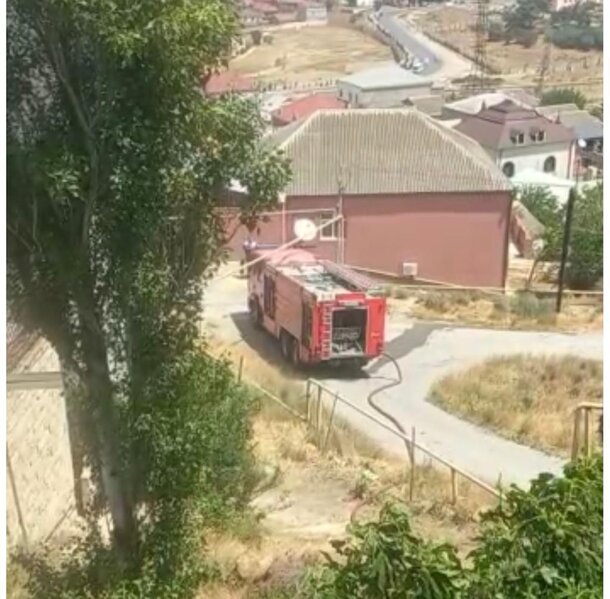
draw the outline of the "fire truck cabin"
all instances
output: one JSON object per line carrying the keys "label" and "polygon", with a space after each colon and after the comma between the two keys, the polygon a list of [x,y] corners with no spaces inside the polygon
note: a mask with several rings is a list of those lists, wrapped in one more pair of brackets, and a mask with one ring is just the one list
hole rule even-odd
{"label": "fire truck cabin", "polygon": [[278,339],[283,356],[294,364],[313,364],[322,362],[362,366],[383,352],[386,305],[385,298],[374,296],[376,286],[369,278],[330,261],[318,259],[310,253],[300,249],[275,250],[260,249],[248,251],[247,261],[261,259],[248,270],[248,305],[253,322]]}

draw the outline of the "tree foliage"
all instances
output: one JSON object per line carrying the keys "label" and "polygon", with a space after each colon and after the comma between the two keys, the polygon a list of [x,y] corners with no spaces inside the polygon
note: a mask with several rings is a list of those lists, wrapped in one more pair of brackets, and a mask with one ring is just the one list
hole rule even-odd
{"label": "tree foliage", "polygon": [[574,103],[579,109],[583,109],[586,102],[586,98],[582,92],[571,88],[557,88],[548,91],[543,94],[540,103],[541,106]]}
{"label": "tree foliage", "polygon": [[348,599],[360,597],[384,599],[393,597],[468,598],[526,599],[537,597],[556,599],[601,597],[603,564],[603,462],[600,454],[567,466],[560,478],[545,473],[536,478],[528,491],[512,486],[500,506],[484,514],[477,546],[470,556],[471,565],[463,567],[452,546],[427,543],[412,533],[406,508],[390,504],[383,509],[378,522],[354,526],[347,542],[339,547],[340,563],[333,562],[312,574],[297,596],[313,599]]}
{"label": "tree foliage", "polygon": [[248,189],[250,201],[242,207],[245,220],[276,199],[289,174],[284,159],[259,142],[264,128],[254,103],[234,97],[212,100],[201,94],[201,79],[226,63],[238,23],[232,5],[222,0],[92,0],[84,3],[61,0],[10,0],[8,5],[7,100],[7,244],[10,311],[17,320],[46,337],[57,351],[65,376],[70,417],[76,423],[77,463],[89,462],[113,521],[113,538],[123,562],[140,571],[151,559],[164,575],[179,572],[186,549],[152,540],[179,539],[195,516],[199,492],[226,499],[237,494],[246,449],[243,399],[232,383],[226,365],[214,370],[197,350],[198,323],[204,283],[222,258],[225,233],[216,208],[216,191],[236,178]]}
{"label": "tree foliage", "polygon": [[574,289],[588,289],[599,283],[603,273],[603,187],[600,183],[592,187],[584,188],[577,196],[575,201],[570,246],[566,271],[568,283]]}

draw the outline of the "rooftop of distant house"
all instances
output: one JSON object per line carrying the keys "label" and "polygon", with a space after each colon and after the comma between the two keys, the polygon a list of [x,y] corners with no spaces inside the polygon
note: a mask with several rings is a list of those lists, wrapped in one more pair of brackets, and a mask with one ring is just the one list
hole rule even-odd
{"label": "rooftop of distant house", "polygon": [[307,118],[281,128],[267,137],[267,142],[283,149],[292,164],[293,177],[285,192],[290,195],[328,195],[337,193],[337,183],[340,178],[346,194],[372,194],[450,192],[503,191],[510,188],[508,181],[479,145],[467,137],[445,126],[415,109],[403,108],[399,109],[365,109],[319,110]]}
{"label": "rooftop of distant house", "polygon": [[474,115],[466,115],[454,129],[472,138],[485,147],[495,149],[504,149],[519,146],[530,146],[536,144],[567,142],[574,140],[575,136],[571,130],[563,125],[550,120],[538,114],[535,109],[523,107],[511,100],[505,100],[499,104],[484,108]]}
{"label": "rooftop of distant house", "polygon": [[223,71],[225,72],[211,74],[204,86],[205,93],[212,96],[230,93],[237,93],[252,92],[256,90],[257,84],[255,79],[230,71]]}
{"label": "rooftop of distant house", "polygon": [[294,121],[300,120],[309,116],[317,110],[324,109],[338,109],[345,108],[346,102],[337,98],[333,93],[316,93],[297,99],[290,101],[272,113],[274,121],[279,125],[284,125]]}
{"label": "rooftop of distant house", "polygon": [[537,108],[537,112],[549,119],[559,122],[572,130],[578,138],[585,139],[598,139],[603,137],[603,125],[602,121],[585,110],[579,109],[577,105],[570,103],[566,104],[551,105]]}
{"label": "rooftop of distant house", "polygon": [[351,84],[364,90],[374,90],[415,87],[433,83],[433,79],[413,72],[393,63],[394,64],[363,70],[343,78],[339,80],[339,83]]}
{"label": "rooftop of distant house", "polygon": [[505,90],[498,92],[483,93],[446,104],[446,108],[461,113],[473,115],[479,113],[482,109],[492,107],[506,101],[511,101],[520,107],[531,108],[537,106],[539,100],[522,90],[517,89],[515,90]]}

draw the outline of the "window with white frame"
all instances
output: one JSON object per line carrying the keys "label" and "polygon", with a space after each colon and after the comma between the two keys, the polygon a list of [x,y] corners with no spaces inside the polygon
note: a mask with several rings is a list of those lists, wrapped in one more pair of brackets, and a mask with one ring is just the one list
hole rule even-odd
{"label": "window with white frame", "polygon": [[319,232],[320,238],[322,240],[333,240],[337,238],[337,221],[331,222],[336,216],[335,212],[331,210],[327,211],[320,212],[319,223],[320,228]]}

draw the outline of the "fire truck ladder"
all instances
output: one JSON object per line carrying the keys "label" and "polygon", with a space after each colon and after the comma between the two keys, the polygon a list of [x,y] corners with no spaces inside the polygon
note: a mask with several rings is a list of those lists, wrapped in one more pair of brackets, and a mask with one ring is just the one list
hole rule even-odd
{"label": "fire truck ladder", "polygon": [[357,273],[352,270],[327,260],[323,260],[322,263],[324,267],[330,274],[335,276],[345,282],[362,291],[372,291],[378,288],[378,285],[367,276]]}
{"label": "fire truck ladder", "polygon": [[332,342],[331,338],[332,324],[332,307],[328,305],[323,307],[322,314],[322,328],[321,351],[323,359],[327,359],[331,356]]}

